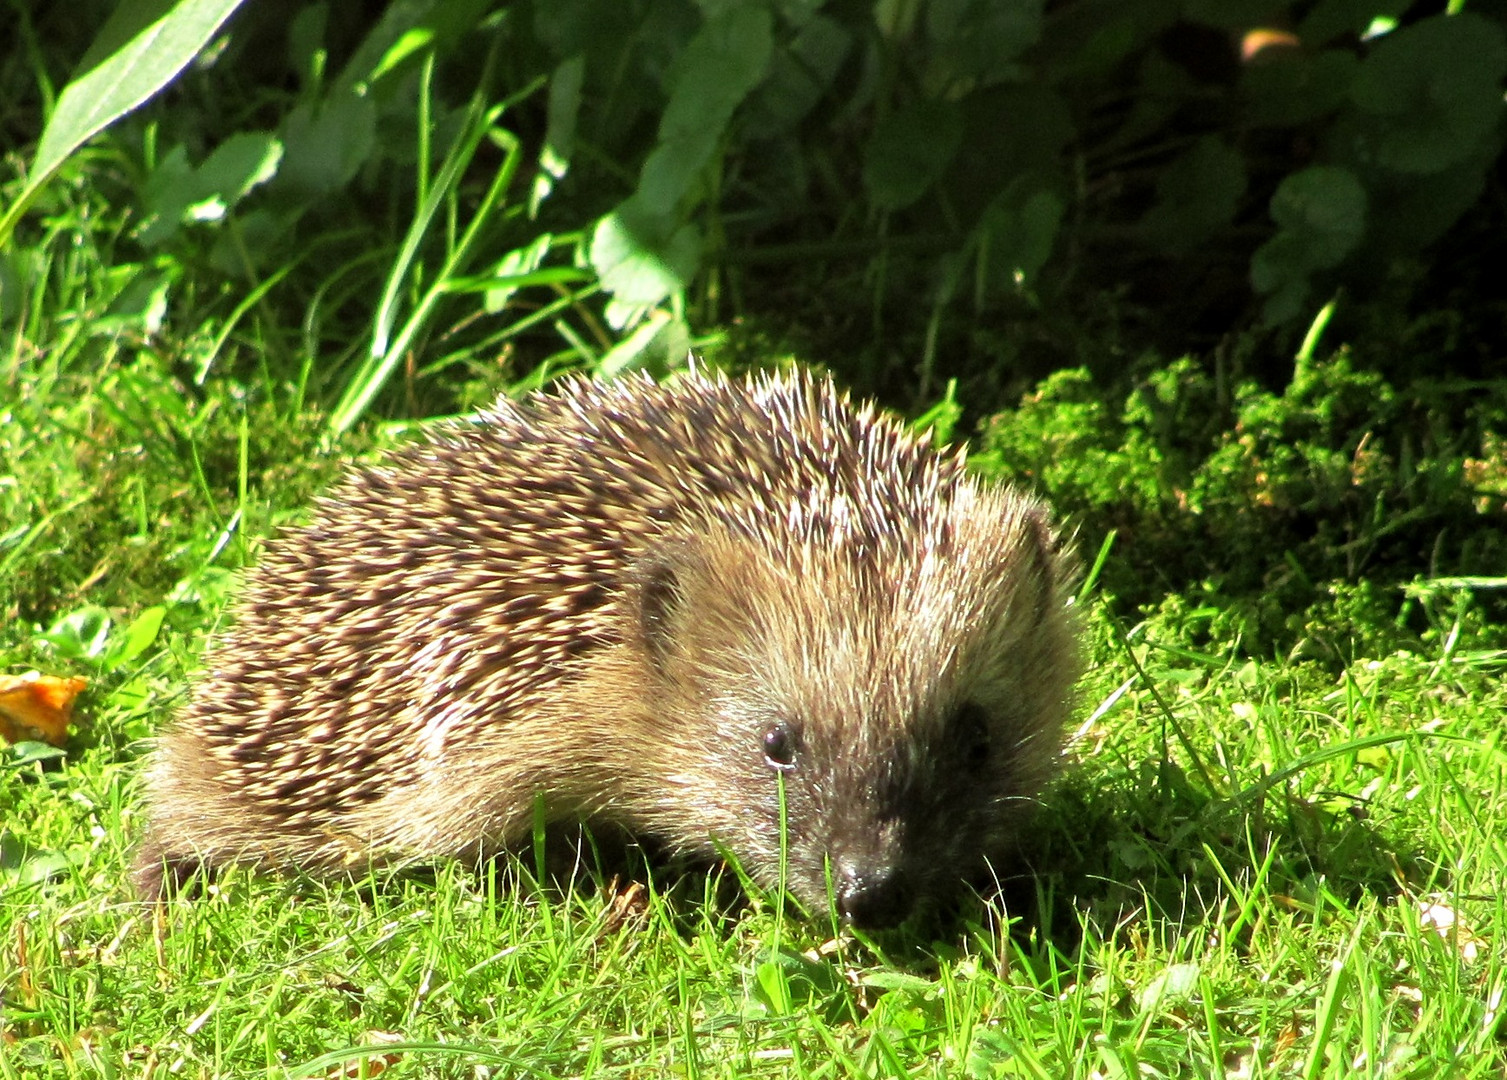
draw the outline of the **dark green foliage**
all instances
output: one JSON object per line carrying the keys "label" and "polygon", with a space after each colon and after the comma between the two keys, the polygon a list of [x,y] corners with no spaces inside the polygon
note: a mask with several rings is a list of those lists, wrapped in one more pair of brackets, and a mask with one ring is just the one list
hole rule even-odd
{"label": "dark green foliage", "polygon": [[[1329,361],[1301,363],[1281,394],[1209,373],[1189,359],[1146,369],[1128,392],[1103,390],[1082,370],[1059,371],[1012,412],[996,417],[985,432],[980,468],[1026,479],[1083,524],[1082,546],[1092,552],[1108,530],[1116,530],[1114,556],[1104,570],[1103,589],[1130,610],[1158,607],[1191,635],[1189,641],[1239,637],[1250,652],[1297,649],[1335,660],[1392,647],[1392,634],[1408,640],[1465,612],[1472,623],[1482,619],[1466,582],[1402,591],[1418,578],[1496,578],[1507,563],[1507,535],[1502,518],[1502,443],[1497,434],[1507,425],[1507,387],[1472,385],[1451,393],[1432,382],[1396,387],[1378,375],[1356,370],[1343,353]],[[1482,604],[1501,593],[1484,580]]]}
{"label": "dark green foliage", "polygon": [[[173,309],[186,260],[212,266],[238,294],[265,289],[264,307],[306,314],[303,340],[273,346],[320,356],[320,378],[347,388],[333,423],[348,427],[399,366],[419,361],[408,382],[500,349],[515,373],[679,362],[696,315],[709,320],[750,305],[884,343],[898,332],[927,381],[944,354],[977,366],[1014,362],[956,323],[1074,317],[1080,295],[1130,281],[1164,333],[1218,335],[1231,323],[1297,326],[1341,283],[1369,291],[1385,269],[1440,237],[1479,197],[1502,150],[1507,34],[1491,8],[1400,19],[1405,4],[1184,2],[1043,4],[1038,0],[939,0],[924,4],[546,0],[497,7],[483,0],[389,4],[372,23],[327,4],[245,6],[203,66],[178,77],[183,91],[118,128],[120,201],[133,209],[128,239],[143,273],[139,288]],[[774,278],[820,298],[821,312],[782,305]],[[13,312],[14,275],[0,291],[0,313]],[[369,324],[371,295],[385,299]],[[969,374],[952,358],[944,374]]]}

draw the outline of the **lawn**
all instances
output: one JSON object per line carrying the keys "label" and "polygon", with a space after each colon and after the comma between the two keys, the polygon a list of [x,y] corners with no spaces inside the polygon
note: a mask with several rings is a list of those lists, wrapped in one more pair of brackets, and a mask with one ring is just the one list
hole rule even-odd
{"label": "lawn", "polygon": [[279,388],[214,378],[192,388],[124,336],[93,333],[89,293],[56,278],[4,363],[6,404],[0,436],[4,669],[89,679],[66,753],[29,741],[7,748],[0,773],[1,1076],[336,1076],[365,1064],[368,1075],[572,1075],[1501,1076],[1507,792],[1501,743],[1505,658],[1470,602],[1439,605],[1416,645],[1332,662],[1251,655],[1237,641],[1200,631],[1213,614],[1169,601],[1132,624],[1092,587],[1084,595],[1088,672],[1080,689],[1082,726],[1000,901],[970,901],[956,917],[867,939],[786,915],[765,897],[742,903],[702,874],[538,887],[529,857],[485,876],[454,866],[427,876],[330,883],[231,875],[197,898],[177,898],[156,911],[129,893],[134,771],[144,741],[182,699],[199,654],[225,614],[237,566],[337,468],[314,419]]}

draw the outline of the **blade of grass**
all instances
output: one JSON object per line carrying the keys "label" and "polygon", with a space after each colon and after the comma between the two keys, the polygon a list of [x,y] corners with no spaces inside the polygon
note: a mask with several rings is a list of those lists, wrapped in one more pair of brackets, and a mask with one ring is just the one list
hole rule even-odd
{"label": "blade of grass", "polygon": [[[512,134],[493,126],[504,110],[504,104],[486,108],[476,105],[447,158],[410,230],[390,276],[377,314],[371,351],[330,416],[330,429],[338,434],[347,431],[359,419],[425,324],[438,301],[450,291],[450,283],[462,272],[492,214],[503,202],[522,158],[522,146]],[[432,284],[427,288],[402,328],[389,340],[389,332],[396,315],[397,296],[409,278],[420,247],[438,210],[454,193],[461,177],[488,133],[504,149],[505,157],[460,239],[449,252]]]}

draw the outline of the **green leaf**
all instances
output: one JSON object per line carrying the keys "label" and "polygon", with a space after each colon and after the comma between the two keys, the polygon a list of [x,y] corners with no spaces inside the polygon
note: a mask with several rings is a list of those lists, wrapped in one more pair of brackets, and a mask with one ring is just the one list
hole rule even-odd
{"label": "green leaf", "polygon": [[18,869],[14,881],[15,886],[23,887],[61,878],[79,861],[65,852],[49,851],[29,857]]}
{"label": "green leaf", "polygon": [[632,199],[598,222],[592,236],[589,258],[605,289],[624,305],[652,306],[687,286],[699,262],[702,243],[699,231],[692,224],[676,225],[673,217],[648,214]]}
{"label": "green leaf", "polygon": [[767,8],[742,3],[711,17],[679,58],[672,92],[659,128],[659,141],[643,166],[635,195],[646,212],[655,215],[669,214],[685,201],[709,164],[730,123],[734,109],[762,79],[772,51],[772,18]]}
{"label": "green leaf", "polygon": [[874,205],[882,210],[899,210],[915,202],[936,183],[956,155],[961,142],[962,122],[957,106],[949,101],[919,99],[890,114],[876,126],[868,146],[864,172],[865,186]]}
{"label": "green leaf", "polygon": [[1199,140],[1190,151],[1169,165],[1158,180],[1158,201],[1142,220],[1142,225],[1153,240],[1170,252],[1180,253],[1206,241],[1211,235],[1232,222],[1246,188],[1244,158],[1219,137],[1208,136]]}
{"label": "green leaf", "polygon": [[1006,4],[995,0],[933,0],[926,5],[927,34],[933,45],[932,85],[942,85],[965,80],[971,86],[985,86],[1019,76],[1019,66],[1012,62],[1039,40],[1042,27],[1042,0],[1014,0]]}
{"label": "green leaf", "polygon": [[1367,144],[1370,159],[1382,167],[1406,173],[1435,173],[1466,158],[1492,133],[1505,115],[1501,83],[1507,72],[1507,43],[1499,24],[1469,13],[1433,16],[1386,36],[1361,66],[1351,90],[1352,102],[1367,117],[1358,136]]}
{"label": "green leaf", "polygon": [[1378,184],[1368,192],[1374,234],[1367,243],[1384,252],[1409,255],[1437,239],[1448,229],[1480,198],[1490,170],[1495,167],[1500,151],[1501,136],[1497,135],[1476,153],[1448,169],[1424,176],[1411,175],[1403,182]]}
{"label": "green leaf", "polygon": [[488,314],[495,314],[503,310],[522,284],[541,264],[550,251],[554,241],[553,235],[546,232],[539,235],[528,245],[509,252],[496,263],[489,277],[501,278],[501,283],[485,292],[484,309]]}
{"label": "green leaf", "polygon": [[812,960],[788,947],[781,947],[763,952],[755,968],[756,994],[774,1014],[788,1014],[792,1009],[825,999],[843,991],[843,983],[835,968],[826,961]]}
{"label": "green leaf", "polygon": [[1325,166],[1314,166],[1289,176],[1278,186],[1271,203],[1272,217],[1285,233],[1303,238],[1306,266],[1314,270],[1337,266],[1354,248],[1364,233],[1366,198],[1365,189],[1348,169]]}
{"label": "green leaf", "polygon": [[102,29],[93,48],[60,96],[44,131],[25,188],[0,221],[0,246],[4,246],[17,220],[44,185],[78,147],[118,118],[135,109],[168,83],[196,56],[242,0],[182,0],[167,7],[163,0],[126,0]]}
{"label": "green leaf", "polygon": [[539,155],[539,167],[531,192],[528,212],[531,220],[535,217],[541,204],[568,170],[573,155],[585,73],[585,57],[578,54],[560,63],[552,74],[549,86],[546,136]]}
{"label": "green leaf", "polygon": [[1192,963],[1179,963],[1171,965],[1156,975],[1135,995],[1137,1007],[1143,1011],[1149,1011],[1182,1003],[1191,998],[1198,988],[1201,969],[1199,965]]}
{"label": "green leaf", "polygon": [[280,131],[287,152],[278,187],[286,186],[302,196],[316,196],[338,190],[346,186],[370,156],[375,145],[376,107],[369,96],[341,88],[320,101],[299,103],[283,120]]}
{"label": "green leaf", "polygon": [[934,979],[896,970],[877,969],[862,973],[860,980],[862,985],[888,990],[898,990],[921,996],[936,995],[939,991],[939,983]]}
{"label": "green leaf", "polygon": [[282,145],[265,131],[234,134],[223,143],[196,169],[188,165],[186,151],[180,146],[167,153],[149,179],[146,190],[148,220],[138,238],[147,245],[159,244],[175,234],[183,224],[219,220],[252,189],[268,181],[275,175],[282,156]]}
{"label": "green leaf", "polygon": [[1032,177],[1022,177],[1013,183],[994,200],[984,213],[979,229],[981,267],[991,288],[998,290],[1014,288],[1033,280],[1051,254],[1066,206],[1061,196]]}
{"label": "green leaf", "polygon": [[40,635],[41,640],[51,644],[60,656],[72,660],[93,660],[102,655],[106,647],[112,623],[108,610],[96,605],[87,605],[60,617],[47,631]]}
{"label": "green leaf", "polygon": [[771,961],[758,964],[755,970],[755,994],[768,1008],[774,1015],[788,1015],[791,1010],[791,1000],[784,967]]}
{"label": "green leaf", "polygon": [[668,360],[684,356],[689,347],[690,331],[684,322],[662,309],[655,309],[626,337],[602,355],[596,366],[596,372],[602,378],[611,379],[627,371],[648,368],[658,356]]}
{"label": "green leaf", "polygon": [[169,293],[179,278],[178,269],[165,260],[156,264],[120,267],[123,274],[130,274],[129,282],[113,297],[105,311],[90,321],[89,334],[108,337],[132,331],[150,340],[159,333],[166,316],[169,304]]}
{"label": "green leaf", "polygon": [[698,198],[701,185],[737,107],[763,78],[772,50],[772,16],[767,6],[738,2],[711,15],[677,60],[671,95],[660,124],[657,144],[642,167],[636,192],[596,224],[588,256],[604,287],[614,298],[608,312],[624,313],[651,307],[686,286],[698,267],[702,245],[701,232],[682,218]]}
{"label": "green leaf", "polygon": [[134,661],[153,644],[157,637],[167,612],[166,606],[158,605],[146,609],[135,619],[127,630],[123,640],[111,646],[105,657],[106,670],[115,670]]}
{"label": "green leaf", "polygon": [[1271,213],[1279,228],[1277,233],[1254,253],[1251,264],[1251,283],[1259,293],[1270,294],[1265,311],[1268,322],[1282,322],[1299,315],[1313,273],[1338,266],[1355,248],[1364,234],[1367,206],[1366,190],[1349,170],[1332,166],[1314,166],[1287,177],[1279,186],[1271,201]]}
{"label": "green leaf", "polygon": [[435,35],[434,28],[425,25],[411,28],[404,32],[386,52],[370,74],[371,81],[375,82],[389,72],[394,70],[410,57],[416,56],[433,45]]}
{"label": "green leaf", "polygon": [[748,103],[746,111],[747,130],[752,137],[772,138],[789,135],[830,89],[852,49],[854,35],[840,23],[823,15],[816,15],[808,21],[789,43],[772,54],[767,74]]}
{"label": "green leaf", "polygon": [[1311,123],[1333,113],[1345,103],[1360,63],[1352,53],[1339,49],[1328,49],[1315,54],[1284,49],[1271,59],[1245,66],[1241,74],[1240,93],[1247,110],[1248,122],[1254,126],[1293,127]]}
{"label": "green leaf", "polygon": [[[991,1027],[979,1026],[974,1030],[963,1067],[964,1075],[977,1080],[996,1077],[1017,1070],[1008,1068],[1018,1060],[1016,1047],[1002,1031]],[[1024,1074],[1028,1071],[1023,1069],[1018,1071]]]}
{"label": "green leaf", "polygon": [[1377,18],[1398,18],[1410,5],[1410,0],[1319,0],[1298,24],[1297,33],[1306,46],[1318,46],[1342,37],[1358,37],[1366,32]]}
{"label": "green leaf", "polygon": [[[6,764],[17,766],[31,765],[40,762],[56,761],[67,757],[67,751],[42,741],[27,739],[11,745],[5,757]],[[4,865],[3,848],[3,837],[0,837],[0,865]]]}

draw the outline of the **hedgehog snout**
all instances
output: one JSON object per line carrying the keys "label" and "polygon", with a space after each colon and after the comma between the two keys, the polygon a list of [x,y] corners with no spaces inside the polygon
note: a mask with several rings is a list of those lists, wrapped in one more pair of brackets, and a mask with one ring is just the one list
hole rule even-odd
{"label": "hedgehog snout", "polygon": [[878,929],[892,926],[904,920],[914,907],[914,891],[908,876],[898,867],[892,864],[860,866],[840,861],[833,885],[837,910],[846,922],[865,929]]}
{"label": "hedgehog snout", "polygon": [[855,798],[848,810],[854,815],[829,837],[825,859],[830,877],[831,901],[845,922],[868,930],[889,927],[904,921],[914,907],[923,888],[907,844],[915,832],[894,806],[860,808],[863,800]]}

